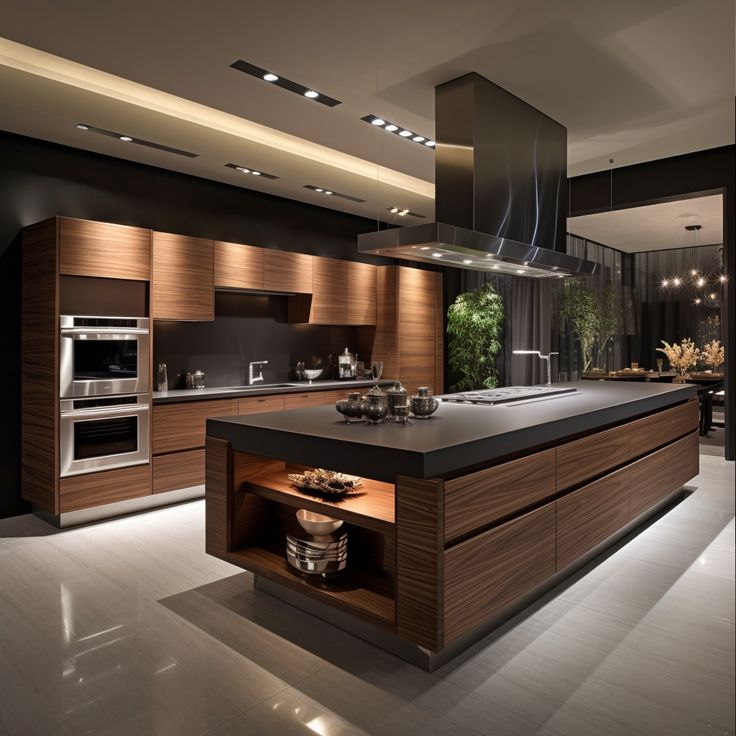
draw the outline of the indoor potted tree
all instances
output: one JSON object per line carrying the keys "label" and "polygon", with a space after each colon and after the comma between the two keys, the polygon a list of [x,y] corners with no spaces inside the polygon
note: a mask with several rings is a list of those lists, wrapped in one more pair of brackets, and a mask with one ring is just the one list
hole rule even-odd
{"label": "indoor potted tree", "polygon": [[496,387],[498,378],[495,366],[495,359],[500,350],[504,316],[503,300],[490,283],[485,283],[479,289],[460,294],[448,309],[447,319],[448,347],[448,365],[457,378],[450,391],[464,391]]}

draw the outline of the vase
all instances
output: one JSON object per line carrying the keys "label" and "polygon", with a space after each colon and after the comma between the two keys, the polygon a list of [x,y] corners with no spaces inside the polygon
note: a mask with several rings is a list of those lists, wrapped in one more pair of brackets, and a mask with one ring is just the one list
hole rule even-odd
{"label": "vase", "polygon": [[684,383],[689,378],[689,374],[684,371],[678,371],[675,375],[673,379],[673,383],[680,384]]}

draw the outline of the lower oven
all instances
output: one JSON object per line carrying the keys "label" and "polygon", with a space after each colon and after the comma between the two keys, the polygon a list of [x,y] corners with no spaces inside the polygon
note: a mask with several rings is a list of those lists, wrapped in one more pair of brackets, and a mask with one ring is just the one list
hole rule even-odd
{"label": "lower oven", "polygon": [[69,399],[61,399],[60,404],[60,473],[62,477],[102,470],[125,467],[150,462],[150,416],[149,398],[145,395],[122,395],[124,396]]}

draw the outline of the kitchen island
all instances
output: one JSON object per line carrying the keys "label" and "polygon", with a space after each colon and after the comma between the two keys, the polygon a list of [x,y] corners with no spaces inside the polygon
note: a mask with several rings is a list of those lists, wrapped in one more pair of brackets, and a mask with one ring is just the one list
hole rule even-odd
{"label": "kitchen island", "polygon": [[[698,471],[698,407],[693,386],[639,383],[628,384],[580,382],[575,393],[492,406],[442,404],[434,418],[409,424],[347,425],[331,407],[207,420],[206,450],[206,551],[255,574],[257,586],[432,670],[528,604],[673,499]],[[343,520],[349,538],[347,571],[334,580],[300,576],[285,561],[285,535],[299,530],[294,514],[299,507]],[[323,467],[363,476],[362,495],[332,502],[292,488],[287,474],[304,467]]]}

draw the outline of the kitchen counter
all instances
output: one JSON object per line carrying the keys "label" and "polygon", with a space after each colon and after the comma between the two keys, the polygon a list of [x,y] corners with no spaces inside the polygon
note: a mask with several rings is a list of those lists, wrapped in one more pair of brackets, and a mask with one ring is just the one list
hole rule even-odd
{"label": "kitchen counter", "polygon": [[310,382],[285,382],[277,384],[230,387],[209,387],[202,389],[174,389],[163,392],[152,392],[153,404],[173,403],[221,398],[234,398],[274,394],[301,393],[312,391],[321,391],[344,390],[346,394],[352,390],[367,388],[376,384],[383,386],[393,385],[394,381],[386,379],[374,380],[355,379],[351,380],[327,380]]}
{"label": "kitchen counter", "polygon": [[563,385],[576,387],[577,393],[516,402],[489,407],[460,404],[442,403],[435,415],[428,420],[411,420],[410,424],[383,423],[379,425],[347,424],[332,407],[319,407],[290,412],[207,419],[207,435],[229,441],[234,449],[293,462],[355,473],[390,482],[399,474],[422,478],[448,475],[465,468],[492,461],[588,432],[681,402],[696,396],[696,387],[687,385],[634,383],[628,384],[586,382]]}
{"label": "kitchen counter", "polygon": [[[698,474],[698,402],[694,385],[588,382],[575,383],[576,393],[489,406],[443,403],[434,417],[409,424],[348,424],[329,406],[206,420],[206,552],[254,574],[256,588],[355,633],[426,669],[434,669],[515,615],[675,499],[685,484]],[[343,521],[339,532],[347,534],[347,566],[335,580],[295,571],[286,560],[286,535],[303,535],[294,516],[300,508]],[[306,466],[328,468],[362,476],[358,494],[328,499],[296,488],[289,476]]]}

